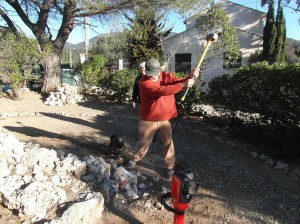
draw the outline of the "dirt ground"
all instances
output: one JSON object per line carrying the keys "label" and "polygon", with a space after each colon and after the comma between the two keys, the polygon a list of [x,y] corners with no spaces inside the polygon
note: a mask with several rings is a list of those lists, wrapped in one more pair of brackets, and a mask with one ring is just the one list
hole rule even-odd
{"label": "dirt ground", "polygon": [[[201,223],[259,223],[294,224],[300,223],[300,183],[299,179],[281,171],[277,171],[266,165],[260,160],[251,156],[249,152],[254,151],[260,152],[254,146],[237,140],[226,135],[216,128],[207,124],[203,119],[180,119],[173,120],[174,127],[173,132],[177,160],[186,161],[196,173],[200,185],[189,206],[185,213],[185,223],[192,224]],[[12,132],[20,141],[37,143],[46,148],[61,149],[80,156],[87,155],[100,155],[108,158],[114,154],[109,147],[110,138],[112,134],[119,133],[124,137],[127,150],[134,150],[137,134],[137,112],[128,104],[121,104],[106,102],[98,98],[89,99],[77,105],[70,105],[53,107],[43,104],[42,96],[35,92],[24,92],[22,100],[14,101],[5,97],[0,98],[0,113],[6,112],[11,115],[7,117],[0,117],[0,126]],[[144,224],[173,223],[174,214],[158,206],[158,200],[162,187],[170,188],[170,181],[161,177],[164,169],[160,141],[152,143],[149,152],[136,169],[147,177],[149,183],[152,177],[160,177],[159,181],[151,185],[146,182],[146,191],[150,195],[128,204],[116,199],[110,203],[106,203],[103,218],[103,223],[125,224],[146,223]],[[22,222],[12,212],[5,208],[0,208],[0,223],[18,223]],[[293,166],[300,165],[290,161]]]}

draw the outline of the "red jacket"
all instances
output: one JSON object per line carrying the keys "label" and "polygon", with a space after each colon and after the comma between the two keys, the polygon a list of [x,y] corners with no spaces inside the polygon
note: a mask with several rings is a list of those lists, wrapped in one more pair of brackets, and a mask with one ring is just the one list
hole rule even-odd
{"label": "red jacket", "polygon": [[141,120],[152,121],[162,121],[169,120],[173,118],[177,117],[177,111],[176,107],[174,94],[175,94],[183,89],[183,85],[181,83],[188,79],[189,77],[182,79],[175,77],[172,73],[160,72],[160,76],[158,81],[154,82],[147,77],[146,75],[141,78],[139,83],[140,87],[141,104],[140,109],[140,114]]}

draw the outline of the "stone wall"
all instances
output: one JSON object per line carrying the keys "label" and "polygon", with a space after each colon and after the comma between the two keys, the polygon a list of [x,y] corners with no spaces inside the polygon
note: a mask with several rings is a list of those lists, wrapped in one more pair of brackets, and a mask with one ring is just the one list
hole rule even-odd
{"label": "stone wall", "polygon": [[71,153],[67,154],[62,151],[56,151],[52,149],[43,148],[38,145],[20,142],[10,133],[3,129],[0,130],[0,203],[5,207],[14,211],[26,223],[31,223],[44,222],[53,224],[56,223],[90,223],[88,224],[97,223],[101,218],[104,205],[104,201],[108,201],[116,194],[122,194],[124,198],[134,199],[138,198],[137,191],[137,176],[121,166],[118,167],[114,160],[105,161],[102,157],[87,156],[83,158],[79,158]]}

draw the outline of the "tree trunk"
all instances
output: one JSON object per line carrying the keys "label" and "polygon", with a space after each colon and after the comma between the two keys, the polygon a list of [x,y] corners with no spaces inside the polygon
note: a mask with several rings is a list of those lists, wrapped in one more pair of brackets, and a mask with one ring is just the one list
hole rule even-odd
{"label": "tree trunk", "polygon": [[21,92],[22,92],[20,87],[17,87],[12,89],[13,94],[13,98],[16,100],[20,100],[22,97]]}
{"label": "tree trunk", "polygon": [[42,59],[42,62],[44,70],[44,78],[43,82],[42,93],[46,93],[46,94],[50,92],[56,91],[59,86],[60,88],[61,83],[60,76],[60,55],[57,54],[53,52],[46,56]]}

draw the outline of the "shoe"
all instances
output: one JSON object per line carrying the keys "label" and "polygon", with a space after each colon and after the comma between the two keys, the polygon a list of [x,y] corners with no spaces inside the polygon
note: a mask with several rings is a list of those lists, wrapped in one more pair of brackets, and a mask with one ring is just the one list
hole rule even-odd
{"label": "shoe", "polygon": [[127,164],[127,166],[125,166],[129,169],[132,169],[136,167],[136,162],[132,160],[130,160]]}
{"label": "shoe", "polygon": [[174,174],[174,170],[172,169],[167,169],[165,172],[165,178],[167,179],[171,179],[173,174]]}

